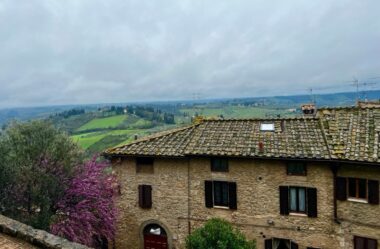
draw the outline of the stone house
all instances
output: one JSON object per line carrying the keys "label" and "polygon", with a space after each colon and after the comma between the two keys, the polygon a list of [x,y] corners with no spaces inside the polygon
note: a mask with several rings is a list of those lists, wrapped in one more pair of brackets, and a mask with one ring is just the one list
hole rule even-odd
{"label": "stone house", "polygon": [[319,249],[377,249],[380,236],[380,214],[379,197],[380,163],[379,155],[380,107],[320,108],[316,114],[295,118],[268,119],[204,120],[192,125],[137,140],[129,144],[107,150],[104,155],[111,160],[120,182],[120,194],[117,200],[119,219],[115,248],[184,248],[185,239],[188,234],[212,217],[221,217],[235,225],[250,239],[256,239],[258,249]]}

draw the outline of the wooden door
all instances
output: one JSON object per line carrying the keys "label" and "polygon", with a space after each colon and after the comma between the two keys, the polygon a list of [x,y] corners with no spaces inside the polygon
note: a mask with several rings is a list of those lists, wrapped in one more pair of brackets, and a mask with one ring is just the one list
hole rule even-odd
{"label": "wooden door", "polygon": [[144,249],[168,249],[167,237],[162,235],[161,235],[148,234],[144,235]]}

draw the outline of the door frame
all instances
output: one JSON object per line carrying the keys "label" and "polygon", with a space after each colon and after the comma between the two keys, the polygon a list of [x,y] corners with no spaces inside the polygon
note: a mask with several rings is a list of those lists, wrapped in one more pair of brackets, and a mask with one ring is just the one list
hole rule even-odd
{"label": "door frame", "polygon": [[146,221],[145,221],[140,225],[139,232],[140,249],[144,249],[144,229],[147,225],[156,224],[162,227],[165,231],[167,235],[167,237],[168,249],[172,249],[173,247],[173,241],[171,232],[166,225],[159,221],[157,220],[151,219]]}

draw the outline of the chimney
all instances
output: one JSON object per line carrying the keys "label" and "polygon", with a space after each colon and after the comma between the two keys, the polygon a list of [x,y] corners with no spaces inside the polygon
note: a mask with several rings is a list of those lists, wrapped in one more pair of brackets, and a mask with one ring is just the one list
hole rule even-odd
{"label": "chimney", "polygon": [[301,107],[301,111],[302,109],[303,116],[315,116],[316,114],[316,108],[315,104],[311,103],[312,104],[303,104]]}
{"label": "chimney", "polygon": [[380,100],[369,100],[371,101],[365,100],[367,101],[357,101],[357,107],[362,108],[379,108],[380,106]]}
{"label": "chimney", "polygon": [[260,141],[259,144],[259,152],[262,153],[264,152],[264,143]]}

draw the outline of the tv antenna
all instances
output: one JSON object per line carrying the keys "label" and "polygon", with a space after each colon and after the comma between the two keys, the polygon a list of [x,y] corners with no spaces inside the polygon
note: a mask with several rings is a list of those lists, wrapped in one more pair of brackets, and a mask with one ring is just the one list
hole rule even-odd
{"label": "tv antenna", "polygon": [[367,78],[367,80],[370,80],[369,82],[363,82],[359,81],[356,77],[353,77],[353,81],[348,81],[352,83],[350,85],[355,87],[356,89],[356,101],[358,102],[360,99],[360,89],[362,89],[361,93],[362,92],[364,96],[364,99],[367,100],[367,94],[365,88],[369,86],[373,86],[379,84],[380,82],[370,82],[372,81],[371,80],[376,79],[380,78],[380,77],[377,77]]}

